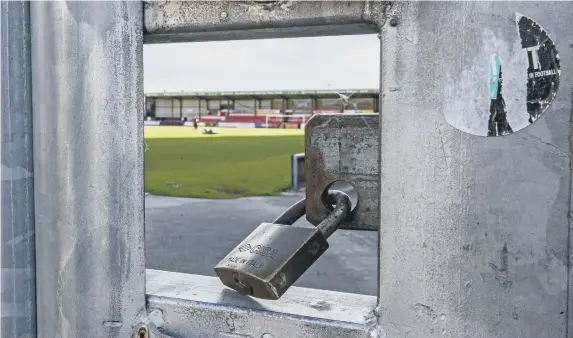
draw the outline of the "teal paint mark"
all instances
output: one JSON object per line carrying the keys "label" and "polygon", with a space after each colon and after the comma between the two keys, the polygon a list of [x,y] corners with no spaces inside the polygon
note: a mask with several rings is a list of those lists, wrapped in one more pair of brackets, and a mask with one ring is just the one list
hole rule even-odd
{"label": "teal paint mark", "polygon": [[493,100],[497,99],[498,95],[499,86],[500,80],[501,62],[500,58],[497,54],[493,54],[491,60],[489,71],[489,81],[490,85],[489,86],[490,98]]}

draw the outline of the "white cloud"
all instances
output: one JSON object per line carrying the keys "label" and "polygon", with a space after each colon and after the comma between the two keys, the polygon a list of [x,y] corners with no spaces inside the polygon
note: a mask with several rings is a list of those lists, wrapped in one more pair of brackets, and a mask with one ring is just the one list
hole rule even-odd
{"label": "white cloud", "polygon": [[379,41],[376,35],[356,35],[349,36],[240,41],[144,45],[144,75],[146,92],[175,91],[215,91],[323,89],[334,88],[377,88],[379,84]]}

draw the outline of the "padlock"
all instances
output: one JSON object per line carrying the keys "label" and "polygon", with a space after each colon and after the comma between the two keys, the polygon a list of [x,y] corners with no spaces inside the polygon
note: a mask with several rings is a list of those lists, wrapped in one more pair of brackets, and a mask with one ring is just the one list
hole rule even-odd
{"label": "padlock", "polygon": [[275,300],[280,298],[284,293],[329,247],[327,239],[339,226],[350,212],[351,204],[349,197],[344,192],[332,190],[328,192],[328,197],[334,208],[326,218],[315,228],[311,228],[292,226],[293,223],[305,214],[305,199],[296,203],[272,223],[263,223],[225,257],[214,269],[223,284],[243,294],[258,298]]}

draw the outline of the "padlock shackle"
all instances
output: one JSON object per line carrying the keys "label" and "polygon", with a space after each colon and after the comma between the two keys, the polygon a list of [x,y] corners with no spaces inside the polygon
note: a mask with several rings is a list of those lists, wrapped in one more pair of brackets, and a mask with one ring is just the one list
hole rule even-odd
{"label": "padlock shackle", "polygon": [[[348,215],[350,213],[352,205],[350,198],[345,192],[337,190],[330,190],[327,197],[329,203],[335,205],[332,211],[317,227],[324,235],[327,238],[336,230]],[[301,199],[291,206],[282,214],[271,223],[275,224],[291,225],[306,214],[306,199]]]}
{"label": "padlock shackle", "polygon": [[328,192],[328,201],[336,206],[334,208],[330,213],[317,227],[319,231],[321,231],[325,237],[325,238],[329,238],[332,233],[337,230],[348,215],[350,213],[352,205],[349,196],[345,193],[341,191],[337,190],[332,190]]}
{"label": "padlock shackle", "polygon": [[306,199],[301,199],[290,207],[273,222],[274,224],[291,225],[295,223],[295,222],[306,214]]}

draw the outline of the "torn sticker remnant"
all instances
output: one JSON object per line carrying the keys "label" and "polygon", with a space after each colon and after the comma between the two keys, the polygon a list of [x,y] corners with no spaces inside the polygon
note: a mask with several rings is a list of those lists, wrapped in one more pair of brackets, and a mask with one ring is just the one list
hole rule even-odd
{"label": "torn sticker remnant", "polygon": [[498,54],[494,54],[491,61],[489,77],[490,81],[490,104],[488,126],[488,136],[500,136],[514,133],[507,119],[507,114],[506,105],[502,95],[502,81],[503,83],[501,60]]}
{"label": "torn sticker remnant", "polygon": [[560,74],[560,69],[559,56],[555,44],[544,29],[536,22],[530,18],[516,12],[516,22],[521,42],[522,48],[526,51],[528,59],[527,78],[527,110],[529,123],[533,123],[544,113],[554,100],[559,86]]}

